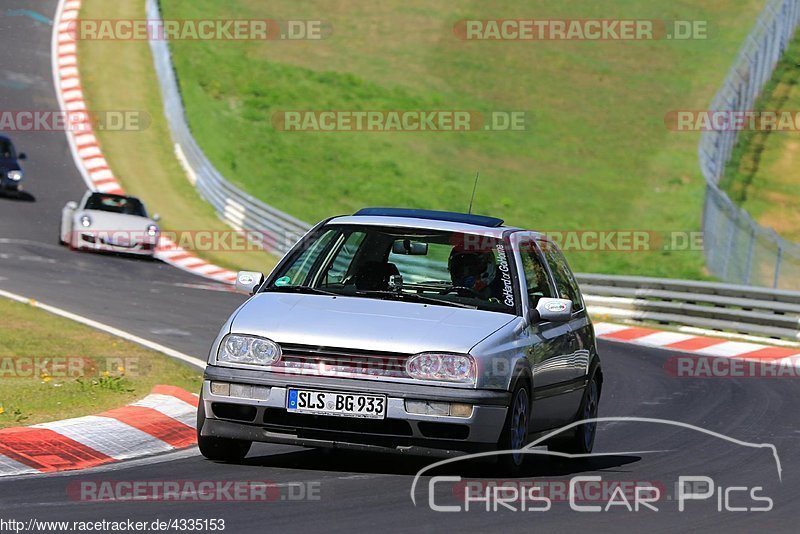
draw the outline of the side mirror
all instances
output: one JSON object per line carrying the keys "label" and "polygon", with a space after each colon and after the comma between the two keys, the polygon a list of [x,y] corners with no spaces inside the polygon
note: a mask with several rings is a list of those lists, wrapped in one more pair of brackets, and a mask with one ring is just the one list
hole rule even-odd
{"label": "side mirror", "polygon": [[236,289],[247,293],[252,296],[255,292],[255,290],[264,282],[264,276],[261,272],[241,271],[237,274],[237,278],[235,284]]}
{"label": "side mirror", "polygon": [[156,213],[157,214],[152,214],[154,215],[150,218],[155,222],[159,222],[161,218],[160,219],[160,215]]}
{"label": "side mirror", "polygon": [[541,297],[539,300],[535,309],[530,311],[531,322],[545,321],[562,322],[568,321],[571,317],[572,313],[572,302],[567,299]]}
{"label": "side mirror", "polygon": [[20,160],[25,160],[27,159],[27,155],[23,152],[22,152],[18,154],[17,159]]}
{"label": "side mirror", "polygon": [[77,202],[73,201],[69,201],[66,205],[66,208],[71,210],[75,210],[79,207],[78,206]]}

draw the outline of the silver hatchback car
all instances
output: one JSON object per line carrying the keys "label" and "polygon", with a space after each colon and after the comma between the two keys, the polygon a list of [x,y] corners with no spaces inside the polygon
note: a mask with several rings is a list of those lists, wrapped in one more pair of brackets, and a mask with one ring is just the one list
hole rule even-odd
{"label": "silver hatchback car", "polygon": [[[543,234],[504,226],[501,219],[456,213],[388,208],[371,208],[318,223],[280,262],[268,277],[256,272],[239,272],[237,286],[253,295],[224,324],[211,349],[202,389],[197,428],[200,452],[209,459],[234,462],[245,457],[253,442],[400,452],[409,454],[446,456],[493,450],[517,450],[543,434],[573,422],[596,417],[603,380],[593,328],[575,279],[562,253]],[[549,446],[566,452],[587,453],[593,448],[596,425],[588,422],[560,435]],[[500,455],[511,469],[521,466],[524,453]]]}

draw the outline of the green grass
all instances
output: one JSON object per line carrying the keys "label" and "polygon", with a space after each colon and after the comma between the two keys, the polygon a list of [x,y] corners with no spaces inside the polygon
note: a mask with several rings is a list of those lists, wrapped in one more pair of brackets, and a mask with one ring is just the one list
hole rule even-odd
{"label": "green grass", "polygon": [[[158,213],[162,218],[160,225],[166,230],[177,232],[207,231],[228,232],[231,228],[218,218],[212,207],[201,198],[189,182],[184,171],[176,157],[163,110],[161,96],[153,66],[149,44],[145,41],[79,41],[79,57],[82,85],[90,110],[131,110],[145,113],[149,118],[147,127],[138,131],[97,131],[105,156],[127,192],[143,199],[151,213]],[[227,268],[263,271],[269,271],[278,260],[275,256],[256,250],[201,250],[193,251],[208,261]],[[81,18],[90,20],[109,19],[145,19],[145,0],[84,0],[81,10]]]}
{"label": "green grass", "polygon": [[[191,391],[198,391],[202,381],[201,373],[160,354],[30,306],[0,298],[0,314],[4,319],[3,334],[0,338],[0,428],[33,424],[97,413],[127,404],[143,397],[157,384],[175,385]],[[41,365],[32,368],[33,361]]]}
{"label": "green grass", "polygon": [[[456,4],[442,0],[331,3],[245,0],[161,0],[165,17],[179,19],[230,18],[323,19],[332,27],[332,37],[322,41],[173,41],[171,47],[192,128],[201,146],[224,175],[259,198],[311,223],[330,214],[348,213],[366,205],[388,205],[465,211],[475,171],[482,173],[475,211],[504,217],[508,223],[545,230],[599,230],[698,231],[704,189],[696,158],[698,134],[669,132],[663,121],[670,110],[706,108],[722,81],[764,1],[663,2],[623,0],[519,3],[475,1]],[[453,22],[466,18],[530,18],[629,18],[708,20],[713,31],[709,40],[637,42],[464,42],[453,37]],[[532,118],[525,132],[416,133],[280,132],[272,128],[272,114],[279,110],[421,109],[524,110]],[[697,278],[705,276],[701,252],[569,252],[570,260],[578,270]]]}
{"label": "green grass", "polygon": [[[746,210],[760,223],[774,229],[785,238],[800,243],[800,195],[798,191],[798,170],[800,166],[800,133],[796,131],[776,131],[748,132],[741,133],[722,182],[722,187],[727,190],[732,199]],[[796,114],[800,107],[800,34],[790,45],[758,102],[755,109],[774,111],[787,110]]]}

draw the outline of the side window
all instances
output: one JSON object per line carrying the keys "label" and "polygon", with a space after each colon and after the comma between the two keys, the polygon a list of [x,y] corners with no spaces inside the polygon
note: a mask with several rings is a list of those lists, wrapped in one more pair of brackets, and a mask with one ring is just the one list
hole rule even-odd
{"label": "side window", "polygon": [[562,253],[557,249],[555,245],[549,242],[541,242],[540,244],[552,272],[560,298],[568,299],[572,301],[573,311],[580,311],[583,307],[582,298],[576,281]]}
{"label": "side window", "polygon": [[340,247],[326,272],[322,282],[324,286],[335,285],[343,283],[349,272],[355,256],[366,235],[364,232],[352,232],[346,238]]}
{"label": "side window", "polygon": [[529,303],[529,307],[534,308],[537,304],[540,297],[552,297],[552,291],[548,279],[546,269],[541,260],[533,243],[527,243],[523,242],[521,245],[521,259],[526,281],[526,287]]}

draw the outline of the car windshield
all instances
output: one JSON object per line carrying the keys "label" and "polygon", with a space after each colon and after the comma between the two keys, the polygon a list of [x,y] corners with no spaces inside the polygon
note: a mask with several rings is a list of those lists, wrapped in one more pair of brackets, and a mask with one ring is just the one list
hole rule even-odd
{"label": "car windshield", "polygon": [[13,144],[9,140],[5,139],[0,139],[0,158],[5,159],[15,159],[16,155]]}
{"label": "car windshield", "polygon": [[504,241],[495,237],[433,230],[359,225],[328,225],[303,240],[263,291],[289,291],[405,301],[436,305],[462,307],[515,314],[517,298],[516,279],[509,264],[512,260]]}
{"label": "car windshield", "polygon": [[97,194],[92,194],[87,201],[84,209],[110,212],[143,217],[147,217],[146,211],[142,203],[136,198],[117,195]]}

